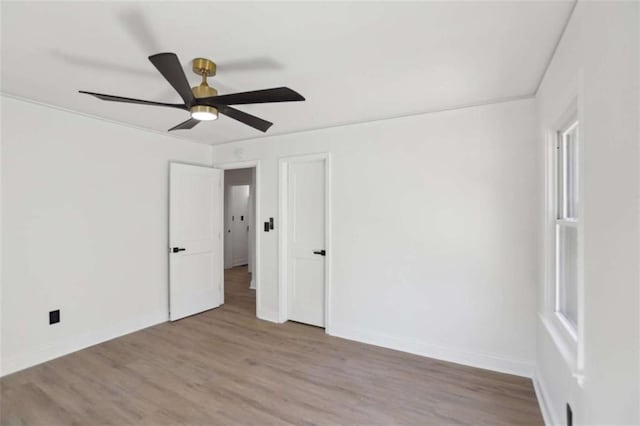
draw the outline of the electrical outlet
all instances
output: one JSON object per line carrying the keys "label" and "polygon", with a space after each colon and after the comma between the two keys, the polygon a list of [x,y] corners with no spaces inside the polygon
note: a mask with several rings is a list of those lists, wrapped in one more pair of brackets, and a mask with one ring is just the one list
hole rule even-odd
{"label": "electrical outlet", "polygon": [[572,426],[573,424],[573,419],[571,406],[567,403],[566,406],[566,425],[568,426]]}
{"label": "electrical outlet", "polygon": [[50,325],[61,322],[60,321],[60,310],[49,311],[49,323]]}

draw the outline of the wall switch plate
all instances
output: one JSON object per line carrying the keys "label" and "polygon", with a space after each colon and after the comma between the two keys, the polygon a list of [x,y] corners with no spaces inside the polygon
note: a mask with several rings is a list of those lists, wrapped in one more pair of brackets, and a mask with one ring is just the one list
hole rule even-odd
{"label": "wall switch plate", "polygon": [[49,311],[49,322],[50,326],[52,324],[59,323],[60,321],[60,310]]}

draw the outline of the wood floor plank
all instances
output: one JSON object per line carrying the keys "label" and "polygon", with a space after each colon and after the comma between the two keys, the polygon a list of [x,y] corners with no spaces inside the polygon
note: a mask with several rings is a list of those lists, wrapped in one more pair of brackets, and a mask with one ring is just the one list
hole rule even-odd
{"label": "wood floor plank", "polygon": [[255,318],[255,292],[248,289],[249,277],[245,266],[225,271],[225,306],[172,323],[166,323],[106,342],[3,378],[1,382],[0,423],[4,425],[195,425],[236,424],[275,425],[305,424],[508,425],[543,425],[531,380],[454,364],[328,336],[321,329],[296,323],[274,324]]}

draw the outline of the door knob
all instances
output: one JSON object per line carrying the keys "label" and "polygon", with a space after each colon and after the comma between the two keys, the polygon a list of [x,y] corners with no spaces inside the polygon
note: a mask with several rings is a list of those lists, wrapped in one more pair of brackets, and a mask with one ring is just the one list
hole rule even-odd
{"label": "door knob", "polygon": [[174,247],[173,246],[172,251],[173,253],[177,253],[181,251],[186,251],[186,248]]}
{"label": "door knob", "polygon": [[313,251],[314,254],[318,254],[319,255],[324,256],[326,255],[326,251],[324,250],[320,250],[318,251]]}

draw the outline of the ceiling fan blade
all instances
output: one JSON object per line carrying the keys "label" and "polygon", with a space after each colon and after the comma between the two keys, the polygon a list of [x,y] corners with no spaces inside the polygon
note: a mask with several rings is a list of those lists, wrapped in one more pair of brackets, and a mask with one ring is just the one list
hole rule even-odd
{"label": "ceiling fan blade", "polygon": [[220,113],[243,123],[254,128],[263,132],[266,132],[273,124],[273,123],[231,107],[227,106],[222,106],[218,108]]}
{"label": "ceiling fan blade", "polygon": [[191,106],[195,99],[188,81],[182,67],[176,54],[172,53],[162,53],[149,56],[149,59],[158,70],[177,92],[184,101],[187,106]]}
{"label": "ceiling fan blade", "polygon": [[139,48],[144,51],[147,55],[161,50],[156,32],[154,32],[147,17],[140,7],[134,6],[130,8],[127,8],[117,15],[118,19],[126,32],[133,38],[133,41],[137,43]]}
{"label": "ceiling fan blade", "polygon": [[169,131],[184,129],[190,129],[196,126],[201,121],[191,118],[175,126],[168,130]]}
{"label": "ceiling fan blade", "polygon": [[185,110],[189,109],[183,104],[174,104],[157,102],[123,97],[110,95],[91,92],[85,91],[79,91],[79,93],[86,94],[93,96],[102,100],[128,103],[148,105],[168,107],[176,108]]}
{"label": "ceiling fan blade", "polygon": [[291,89],[286,87],[280,87],[278,88],[268,89],[217,96],[197,99],[198,103],[214,105],[229,105],[250,104],[297,101],[303,101],[306,99],[298,93]]}

